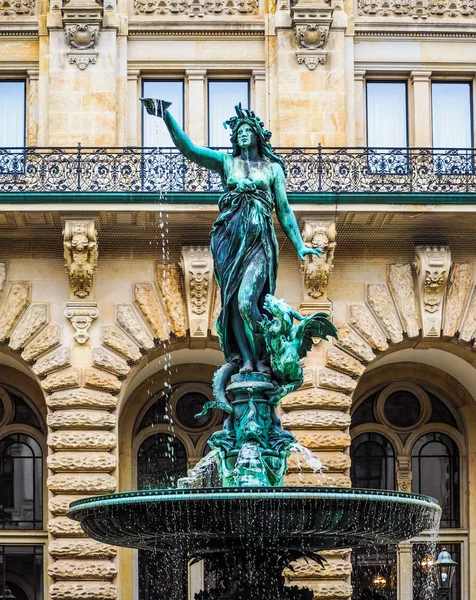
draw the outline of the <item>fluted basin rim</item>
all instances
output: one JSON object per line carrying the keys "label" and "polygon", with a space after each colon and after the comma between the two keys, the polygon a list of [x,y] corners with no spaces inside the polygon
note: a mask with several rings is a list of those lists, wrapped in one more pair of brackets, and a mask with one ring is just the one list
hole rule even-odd
{"label": "fluted basin rim", "polygon": [[319,487],[276,487],[272,488],[207,488],[179,489],[175,488],[152,490],[142,490],[105,495],[73,501],[67,513],[70,518],[75,519],[77,514],[81,511],[90,508],[113,506],[121,504],[138,504],[142,503],[196,500],[199,498],[204,500],[259,499],[269,498],[294,499],[353,500],[389,501],[422,506],[441,512],[441,508],[437,500],[429,496],[394,491],[353,488]]}

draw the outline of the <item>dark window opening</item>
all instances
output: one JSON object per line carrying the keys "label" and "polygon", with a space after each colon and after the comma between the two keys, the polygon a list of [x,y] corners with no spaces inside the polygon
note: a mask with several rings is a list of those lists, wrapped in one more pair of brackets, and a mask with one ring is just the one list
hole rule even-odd
{"label": "dark window opening", "polygon": [[43,550],[41,546],[10,546],[0,546],[0,598],[7,600],[43,600]]}
{"label": "dark window opening", "polygon": [[357,488],[386,489],[395,490],[395,453],[392,445],[388,439],[381,435],[376,433],[367,433],[358,436],[352,441],[351,450],[351,473],[352,485]]}

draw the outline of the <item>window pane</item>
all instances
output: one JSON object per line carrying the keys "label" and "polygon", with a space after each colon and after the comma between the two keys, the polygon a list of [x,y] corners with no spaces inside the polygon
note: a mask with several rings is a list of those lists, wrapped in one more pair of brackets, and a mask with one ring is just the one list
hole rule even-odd
{"label": "window pane", "polygon": [[441,527],[459,527],[459,454],[455,443],[446,435],[435,433],[422,436],[415,444],[412,450],[412,486],[414,492],[434,497],[438,500],[442,508]]}
{"label": "window pane", "polygon": [[433,132],[433,147],[438,148],[470,148],[472,144],[471,119],[471,95],[469,83],[432,83],[432,110]]}
{"label": "window pane", "polygon": [[[147,81],[143,81],[143,96],[164,100],[172,103],[169,111],[183,129],[183,104],[184,88],[182,80],[163,80]],[[162,120],[152,116],[151,117],[143,107],[142,111],[143,117],[143,145],[146,147],[174,147],[174,144],[166,127]]]}
{"label": "window pane", "polygon": [[367,82],[367,143],[370,148],[401,148],[407,146],[407,115],[406,84],[402,82]]}
{"label": "window pane", "polygon": [[0,546],[0,598],[20,600],[43,600],[43,552],[41,546],[10,546]]}
{"label": "window pane", "polygon": [[42,455],[40,446],[32,437],[22,434],[12,434],[0,440],[0,529],[42,529],[42,495],[43,491],[42,484]]}
{"label": "window pane", "polygon": [[0,82],[0,147],[23,147],[25,144],[25,81],[5,82]]}
{"label": "window pane", "polygon": [[209,142],[209,146],[221,148],[231,147],[230,136],[230,130],[224,128],[223,123],[235,114],[234,106],[241,102],[243,108],[249,108],[249,81],[209,81],[208,90],[208,98]]}
{"label": "window pane", "polygon": [[139,450],[137,460],[137,479],[138,489],[170,488],[174,486],[177,480],[187,474],[187,457],[186,450],[182,442],[172,435],[166,434],[157,434],[147,438],[142,444]]}
{"label": "window pane", "polygon": [[359,435],[352,441],[351,450],[351,477],[353,486],[359,488],[382,489],[395,489],[395,457],[393,448],[390,442],[385,437],[378,434],[373,433]]}
{"label": "window pane", "polygon": [[[395,546],[390,546],[386,547],[365,547],[353,550],[352,555],[352,574],[353,600],[397,600],[397,591],[398,587],[397,576],[397,555]],[[378,588],[375,585],[375,578],[379,575],[382,579]]]}

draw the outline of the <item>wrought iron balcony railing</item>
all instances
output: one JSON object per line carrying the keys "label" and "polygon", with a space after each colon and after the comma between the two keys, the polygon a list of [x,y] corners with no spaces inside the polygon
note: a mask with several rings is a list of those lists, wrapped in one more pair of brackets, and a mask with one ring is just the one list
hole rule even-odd
{"label": "wrought iron balcony railing", "polygon": [[[129,193],[148,193],[152,194],[221,192],[222,186],[219,176],[190,162],[174,149],[161,149],[136,147],[122,148],[79,148],[0,148],[0,193]],[[476,193],[476,155],[474,149],[440,149],[418,148],[386,149],[356,148],[279,148],[275,151],[282,157],[287,167],[287,192],[308,194],[313,193],[359,193],[363,194],[384,193],[420,193],[443,194]]]}

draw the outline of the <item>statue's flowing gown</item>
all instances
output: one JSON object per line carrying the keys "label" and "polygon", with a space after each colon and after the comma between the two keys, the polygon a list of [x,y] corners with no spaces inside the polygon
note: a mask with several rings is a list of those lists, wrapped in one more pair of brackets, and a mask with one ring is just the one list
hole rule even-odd
{"label": "statue's flowing gown", "polygon": [[257,304],[261,307],[266,293],[274,294],[275,289],[278,264],[278,246],[271,214],[274,207],[273,197],[269,189],[252,189],[244,191],[232,190],[224,194],[219,201],[220,214],[213,227],[211,235],[211,250],[214,261],[215,275],[221,291],[222,308],[217,321],[217,329],[226,360],[232,363],[241,356],[230,322],[232,299],[239,289],[245,274],[251,265],[256,265],[258,261],[265,261],[266,281]]}

